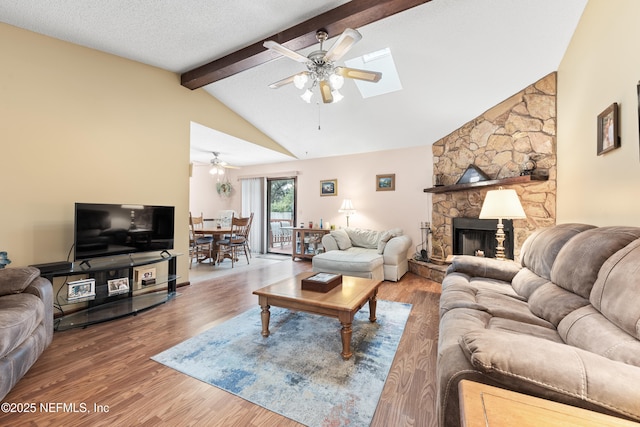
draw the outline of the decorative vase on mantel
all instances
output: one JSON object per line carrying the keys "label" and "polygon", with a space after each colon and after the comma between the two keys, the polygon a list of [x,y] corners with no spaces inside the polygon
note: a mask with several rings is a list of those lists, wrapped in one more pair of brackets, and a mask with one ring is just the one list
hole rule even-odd
{"label": "decorative vase on mantel", "polygon": [[7,257],[7,252],[5,251],[0,251],[0,269],[4,268],[7,265],[11,263],[11,259],[10,261]]}

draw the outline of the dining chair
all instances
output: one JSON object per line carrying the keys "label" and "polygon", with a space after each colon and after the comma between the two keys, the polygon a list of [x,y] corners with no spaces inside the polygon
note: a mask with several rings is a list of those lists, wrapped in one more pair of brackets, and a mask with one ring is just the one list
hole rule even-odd
{"label": "dining chair", "polygon": [[271,227],[271,247],[275,248],[276,244],[279,243],[281,248],[283,243],[282,240],[282,235],[281,222],[279,221],[271,221],[270,225]]}
{"label": "dining chair", "polygon": [[217,263],[220,264],[228,256],[231,260],[233,269],[238,254],[240,251],[244,252],[248,264],[249,262],[248,235],[253,214],[249,217],[239,218],[233,215],[231,219],[231,226],[230,233],[220,240],[216,242],[218,249]]}
{"label": "dining chair", "polygon": [[190,257],[190,261],[189,268],[191,268],[194,259],[199,262],[212,257],[213,247],[213,237],[203,235],[201,230],[204,228],[204,223],[203,214],[199,217],[193,217],[190,211],[189,217]]}

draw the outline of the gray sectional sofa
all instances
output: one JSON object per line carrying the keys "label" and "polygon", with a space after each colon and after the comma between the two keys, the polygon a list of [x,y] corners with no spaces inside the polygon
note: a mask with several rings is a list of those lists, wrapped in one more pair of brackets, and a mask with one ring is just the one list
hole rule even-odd
{"label": "gray sectional sofa", "polygon": [[526,240],[521,251],[521,263],[468,256],[456,256],[442,283],[437,370],[438,417],[440,426],[459,426],[458,384],[463,378],[640,422],[640,227],[597,227],[581,224],[565,224],[537,231]]}
{"label": "gray sectional sofa", "polygon": [[0,400],[2,400],[31,367],[53,339],[53,291],[51,283],[40,276],[40,271],[33,267],[0,269]]}

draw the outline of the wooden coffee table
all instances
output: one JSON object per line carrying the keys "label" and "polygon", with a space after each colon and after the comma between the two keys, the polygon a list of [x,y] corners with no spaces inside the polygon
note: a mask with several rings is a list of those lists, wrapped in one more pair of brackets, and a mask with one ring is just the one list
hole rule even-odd
{"label": "wooden coffee table", "polygon": [[342,284],[326,293],[302,290],[301,285],[301,280],[315,274],[311,272],[305,272],[252,292],[258,296],[261,308],[262,334],[265,338],[269,336],[270,306],[274,306],[337,318],[341,322],[342,356],[347,361],[352,355],[351,348],[352,326],[354,315],[368,300],[370,313],[369,319],[372,323],[376,321],[376,298],[380,282],[382,281],[348,276],[342,276]]}

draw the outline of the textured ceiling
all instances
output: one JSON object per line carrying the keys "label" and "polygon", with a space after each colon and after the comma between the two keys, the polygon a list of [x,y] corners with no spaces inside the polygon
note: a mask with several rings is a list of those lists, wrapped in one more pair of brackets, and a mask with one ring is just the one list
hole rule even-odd
{"label": "textured ceiling", "polygon": [[[278,59],[207,86],[206,90],[299,158],[313,158],[431,144],[491,107],[557,68],[588,0],[433,0],[425,4],[358,29],[364,37],[343,59],[348,59],[387,47],[392,51],[403,90],[363,100],[352,81],[347,81],[341,91],[346,97],[340,103],[328,105],[304,103],[293,85],[274,90],[267,85],[304,69],[303,65],[285,58]],[[325,1],[303,2],[298,0],[238,1],[169,0],[160,2],[149,0],[88,2],[84,0],[0,0],[0,20],[12,25],[179,73],[211,61],[340,5],[346,1]],[[251,164],[287,160],[286,155],[266,156],[264,150],[214,132],[194,132],[192,160],[208,162],[210,150],[233,155],[241,153],[236,164]],[[315,46],[302,52],[305,56]]]}

